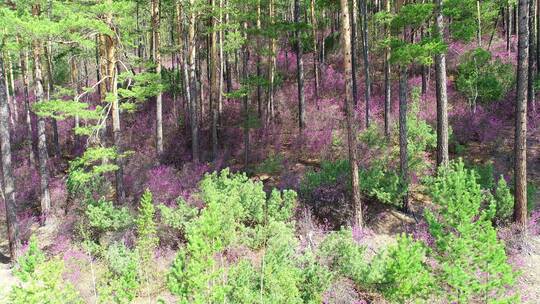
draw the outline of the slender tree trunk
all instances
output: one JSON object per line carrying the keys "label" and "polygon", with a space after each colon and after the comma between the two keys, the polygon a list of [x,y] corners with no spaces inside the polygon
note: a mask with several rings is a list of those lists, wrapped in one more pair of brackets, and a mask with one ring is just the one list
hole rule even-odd
{"label": "slender tree trunk", "polygon": [[362,27],[363,33],[362,37],[363,45],[364,71],[365,75],[365,96],[366,102],[365,121],[365,125],[367,129],[370,124],[370,119],[369,121],[370,113],[371,86],[370,72],[369,49],[368,36],[369,30],[368,32],[367,11],[367,0],[361,0],[361,10],[363,26]]}
{"label": "slender tree trunk", "polygon": [[[107,88],[108,92],[112,95],[111,110],[112,122],[113,140],[119,156],[116,160],[116,164],[118,168],[115,173],[116,185],[116,196],[117,204],[122,205],[125,201],[125,193],[123,177],[123,168],[124,164],[122,155],[123,151],[121,132],[120,113],[117,86],[118,88],[117,48],[118,42],[116,32],[113,36],[103,35],[104,49],[106,57],[102,61],[106,63],[105,68],[107,77],[108,75]],[[112,13],[107,13],[106,17],[106,21],[111,31],[115,32]],[[112,0],[108,0],[107,3],[112,5]]]}
{"label": "slender tree trunk", "polygon": [[318,39],[317,24],[317,20],[315,12],[315,0],[310,0],[310,8],[312,28],[313,42],[314,47],[313,52],[313,65],[315,81],[315,97],[317,103],[318,98],[319,82],[319,78],[318,47]]}
{"label": "slender tree trunk", "polygon": [[509,3],[507,6],[507,22],[506,41],[506,51],[509,53],[511,49],[511,39],[513,27],[512,25],[513,17],[513,13],[512,6],[509,1]]}
{"label": "slender tree trunk", "polygon": [[[10,124],[15,127],[15,122],[14,118],[15,116],[13,112],[13,100],[15,100],[15,96],[12,97],[10,93],[8,79],[6,74],[6,76],[2,81],[4,82],[3,86],[4,88],[4,92],[6,96],[8,104],[8,108],[10,112],[9,118],[10,120]],[[4,54],[0,54],[0,57],[2,57],[2,64],[0,67],[2,70],[6,70],[5,63],[3,58],[8,56]]]}
{"label": "slender tree trunk", "polygon": [[[447,166],[449,161],[448,148],[448,133],[447,92],[446,61],[446,57],[444,53],[442,53],[435,56],[436,80],[437,112],[437,165]],[[435,0],[436,12],[436,20],[435,27],[437,36],[444,41],[444,21],[442,13],[442,0]]]}
{"label": "slender tree trunk", "polygon": [[[71,77],[72,85],[75,90],[76,94],[79,95],[81,90],[79,80],[79,75],[77,63],[75,57],[73,57],[71,61]],[[79,136],[74,131],[74,138],[73,136],[74,143],[75,148],[76,146],[76,150],[78,150],[79,142]],[[74,119],[74,128],[76,129],[80,127],[79,115],[76,115]]]}
{"label": "slender tree trunk", "polygon": [[[152,33],[153,41],[152,45],[153,53],[153,57],[156,67],[155,71],[161,81],[161,71],[162,67],[161,63],[160,40],[160,0],[152,0],[151,4],[152,22]],[[156,151],[159,159],[163,153],[163,129],[162,106],[162,92],[160,91],[156,97]]]}
{"label": "slender tree trunk", "polygon": [[354,213],[354,225],[361,228],[363,225],[362,207],[360,194],[358,164],[357,155],[356,128],[354,116],[352,86],[352,66],[351,57],[350,30],[349,9],[347,0],[340,0],[341,12],[342,17],[341,20],[341,34],[343,46],[342,49],[344,61],[346,90],[346,98],[345,103],[347,130],[348,146],[349,159],[351,168],[352,194],[352,202]]}
{"label": "slender tree trunk", "polygon": [[358,104],[358,89],[357,72],[358,42],[357,44],[358,30],[358,9],[357,0],[352,0],[352,12],[350,20],[351,22],[351,47],[352,79],[352,85],[353,101],[355,108]]}
{"label": "slender tree trunk", "polygon": [[[49,48],[46,44],[44,47],[45,66],[47,72],[47,76],[48,90],[47,99],[49,99],[54,90],[54,86],[53,69],[52,60],[50,59],[51,55],[49,52]],[[51,118],[51,122],[53,133],[53,139],[54,153],[57,157],[61,157],[61,149],[60,145],[57,120],[55,118]]]}
{"label": "slender tree trunk", "polygon": [[[529,0],[532,1],[536,1],[535,14],[536,22],[536,29],[535,27],[536,33],[536,53],[535,51],[536,59],[536,73],[539,74],[540,72],[540,0]],[[532,105],[535,106],[535,104]]]}
{"label": "slender tree trunk", "polygon": [[482,47],[482,39],[481,20],[481,7],[480,0],[478,0],[476,1],[477,13],[477,39],[478,47]]}
{"label": "slender tree trunk", "polygon": [[[15,263],[21,246],[16,212],[16,201],[14,180],[11,155],[11,143],[8,100],[5,94],[4,81],[6,77],[4,68],[0,73],[0,147],[2,162],[2,175],[3,179],[2,186],[3,195],[6,213],[6,220],[8,239],[11,261]],[[3,66],[3,62],[1,62],[0,66]]]}
{"label": "slender tree trunk", "polygon": [[[38,153],[39,163],[40,185],[40,193],[41,211],[42,223],[46,224],[48,215],[49,215],[51,205],[49,189],[49,180],[48,157],[47,144],[46,140],[45,119],[42,117],[38,117],[37,130],[38,128]],[[44,101],[44,96],[43,81],[41,65],[41,56],[40,52],[41,44],[40,40],[35,40],[33,44],[34,74],[35,92],[36,100],[40,102]],[[37,4],[32,7],[33,16],[39,16],[40,12],[40,8]]]}
{"label": "slender tree trunk", "polygon": [[[243,96],[243,125],[244,149],[244,170],[246,170],[249,164],[250,144],[249,111],[249,102],[248,93]],[[248,76],[248,72],[247,68],[249,55],[249,50],[246,44],[242,49],[242,82],[246,82]],[[244,23],[245,38],[246,42],[248,38],[247,33],[247,23]]]}
{"label": "slender tree trunk", "polygon": [[31,118],[31,114],[29,92],[29,88],[28,65],[28,52],[26,49],[22,49],[20,54],[21,68],[22,79],[24,100],[25,114],[26,123],[27,131],[29,155],[29,164],[32,166],[36,164],[33,141],[33,131]]}
{"label": "slender tree trunk", "polygon": [[[295,32],[296,44],[297,70],[298,95],[299,117],[299,127],[300,133],[302,133],[306,125],[305,103],[304,94],[304,82],[303,59],[303,54],[300,29],[298,27]],[[300,0],[294,0],[294,20],[296,25],[299,26],[300,20]]]}
{"label": "slender tree trunk", "polygon": [[[196,63],[196,42],[195,35],[196,17],[196,13],[193,9],[190,13],[190,19],[188,33],[189,57],[189,65],[191,85],[191,93],[190,114],[191,124],[192,146],[192,158],[193,162],[197,163],[199,162],[198,123],[198,117],[197,86]],[[195,0],[190,0],[191,7],[195,6]]]}
{"label": "slender tree trunk", "polygon": [[[261,58],[260,51],[256,51],[256,66],[257,84],[256,91],[257,97],[256,95],[257,101],[257,114],[259,119],[261,120],[263,119],[262,106],[262,90],[261,85],[259,80],[262,74],[261,67]],[[258,0],[257,3],[257,20],[256,22],[258,32],[261,30],[261,0]],[[262,45],[261,42],[260,34],[258,34],[256,40],[257,46]]]}
{"label": "slender tree trunk", "polygon": [[514,172],[515,184],[514,221],[524,229],[527,223],[527,180],[526,151],[527,147],[526,139],[527,133],[527,102],[528,64],[528,0],[518,0],[518,21],[519,25],[518,42],[517,75],[517,90],[515,132],[515,148]]}
{"label": "slender tree trunk", "polygon": [[[217,131],[218,119],[219,96],[221,95],[220,88],[219,75],[222,74],[220,69],[218,69],[219,63],[218,65],[219,57],[218,59],[217,32],[217,22],[215,16],[212,20],[212,26],[211,41],[210,72],[211,82],[210,99],[211,97],[210,105],[212,116],[212,154],[214,161],[217,157],[218,151],[218,135]],[[211,0],[211,6],[215,13],[216,4],[216,0]]]}
{"label": "slender tree trunk", "polygon": [[[267,106],[267,115],[266,119],[268,124],[273,119],[275,114],[274,93],[274,81],[276,50],[276,41],[272,36],[269,40],[269,44],[270,54],[268,58],[268,74],[269,88]],[[273,26],[275,21],[274,0],[269,0],[269,18],[270,26]]]}
{"label": "slender tree trunk", "polygon": [[535,109],[535,94],[534,81],[536,73],[536,39],[535,35],[536,25],[535,26],[536,10],[535,5],[536,0],[529,0],[529,19],[528,23],[529,31],[529,42],[528,75],[528,93],[527,98],[528,108],[534,111]]}
{"label": "slender tree trunk", "polygon": [[[12,99],[12,106],[13,120],[15,123],[19,121],[18,114],[19,114],[15,88],[14,79],[13,69],[13,65],[10,53],[8,51],[7,53],[8,66],[9,76],[9,82],[13,98]],[[7,73],[6,75],[6,81],[7,79]]]}
{"label": "slender tree trunk", "polygon": [[406,65],[402,65],[400,68],[399,91],[399,144],[400,164],[402,183],[404,193],[402,201],[402,207],[405,212],[409,212],[408,185],[409,183],[408,170],[408,156],[407,127],[407,114],[408,92],[408,73]]}
{"label": "slender tree trunk", "polygon": [[[384,118],[384,122],[385,134],[388,139],[390,136],[391,114],[391,75],[390,52],[390,48],[386,46],[384,56],[385,56],[384,65],[384,77],[385,97]],[[385,0],[385,8],[387,13],[390,13],[391,10],[390,5],[390,0]],[[388,40],[390,37],[390,30],[389,26],[385,26],[385,35]]]}

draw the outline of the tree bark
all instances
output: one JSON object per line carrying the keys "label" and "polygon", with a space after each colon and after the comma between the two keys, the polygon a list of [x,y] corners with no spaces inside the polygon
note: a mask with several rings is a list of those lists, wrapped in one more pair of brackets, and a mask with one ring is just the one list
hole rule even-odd
{"label": "tree bark", "polygon": [[352,9],[350,21],[351,21],[351,37],[350,35],[351,43],[351,53],[352,75],[352,85],[353,103],[356,108],[358,104],[358,88],[357,73],[357,69],[358,45],[357,41],[358,33],[358,9],[357,0],[352,0]]}
{"label": "tree bark", "polygon": [[[242,108],[243,116],[243,126],[244,148],[244,170],[248,170],[247,169],[249,163],[250,147],[250,141],[249,110],[249,103],[248,92],[243,97],[243,110]],[[248,77],[248,66],[249,50],[247,45],[244,45],[242,49],[242,82],[246,85],[245,83]],[[248,35],[247,37],[247,23],[244,23],[245,39],[247,44]]]}
{"label": "tree bark", "polygon": [[400,165],[403,191],[402,206],[404,212],[409,212],[408,183],[409,185],[408,168],[408,155],[407,124],[407,114],[408,92],[408,73],[406,65],[402,65],[400,68],[399,91],[399,143]]}
{"label": "tree bark", "polygon": [[534,81],[536,73],[536,39],[535,34],[536,26],[535,21],[536,15],[536,11],[535,4],[536,0],[529,0],[529,19],[528,23],[529,31],[529,47],[528,70],[528,82],[527,80],[528,88],[528,93],[527,98],[528,108],[534,111],[536,101],[535,94]]}
{"label": "tree bark", "polygon": [[[303,59],[303,54],[300,29],[297,28],[295,32],[296,44],[297,70],[298,95],[299,117],[299,128],[301,134],[305,128],[306,122],[305,106],[304,91],[304,82]],[[297,27],[299,28],[300,20],[300,0],[294,0],[294,21]]]}
{"label": "tree bark", "polygon": [[[43,48],[44,52],[46,73],[47,75],[48,90],[47,99],[49,99],[51,94],[54,92],[54,86],[53,69],[52,60],[50,59],[51,55],[49,53],[49,49],[46,44]],[[57,157],[61,157],[61,148],[59,139],[58,126],[57,120],[55,118],[51,118],[51,122],[53,133],[53,139],[54,153]]]}
{"label": "tree bark", "polygon": [[[274,81],[275,65],[276,41],[272,36],[269,40],[269,44],[270,54],[268,58],[268,71],[269,89],[267,103],[267,114],[266,119],[268,123],[273,120],[275,111],[274,96]],[[269,0],[269,21],[271,26],[273,26],[275,21],[274,0]]]}
{"label": "tree bark", "polygon": [[361,228],[363,225],[362,207],[361,200],[359,182],[359,177],[357,155],[356,128],[354,116],[352,86],[352,71],[350,35],[350,26],[348,0],[340,0],[341,12],[341,34],[343,46],[342,48],[345,72],[346,96],[345,104],[347,131],[348,151],[351,171],[352,191],[352,204],[354,215],[354,225]]}
{"label": "tree bark", "polygon": [[[45,119],[42,117],[38,117],[37,130],[38,128],[38,153],[39,163],[40,185],[40,196],[41,210],[42,224],[46,224],[48,215],[49,215],[51,205],[49,189],[49,180],[48,157],[47,144],[46,140]],[[41,42],[36,39],[33,43],[34,75],[35,93],[37,102],[42,102],[44,99],[43,81],[41,65],[41,55],[40,51],[41,47]],[[34,16],[39,16],[40,12],[40,6],[37,4],[32,6],[32,12]]]}
{"label": "tree bark", "polygon": [[36,164],[33,141],[33,131],[31,117],[31,113],[29,93],[29,88],[28,65],[28,52],[26,49],[22,49],[20,54],[21,68],[24,101],[26,126],[27,128],[27,138],[29,153],[29,164],[32,166]]}
{"label": "tree bark", "polygon": [[[121,136],[120,113],[117,86],[118,73],[117,64],[117,43],[116,35],[112,36],[104,35],[103,39],[105,43],[104,47],[106,56],[104,62],[106,62],[106,74],[108,77],[108,85],[107,90],[113,96],[111,106],[113,140],[119,156],[116,160],[116,164],[118,168],[115,173],[116,189],[116,200],[119,205],[123,204],[125,200],[125,193],[123,177],[123,159],[122,155],[123,151]],[[115,27],[113,23],[113,18],[112,13],[107,13],[106,17],[108,26],[115,33]],[[108,0],[108,4],[112,4],[112,0]]]}
{"label": "tree bark", "polygon": [[367,12],[367,0],[361,0],[362,27],[363,33],[362,37],[363,45],[364,70],[365,76],[365,96],[366,102],[365,121],[365,125],[367,129],[370,124],[370,119],[369,121],[370,113],[371,86],[370,72],[369,49],[368,31]]}
{"label": "tree bark", "polygon": [[313,42],[314,47],[313,52],[313,65],[315,81],[315,95],[316,103],[318,98],[319,82],[319,74],[318,45],[317,20],[315,12],[315,0],[310,0],[310,8],[312,28]]}
{"label": "tree bark", "polygon": [[[0,148],[2,160],[2,171],[3,183],[2,181],[5,208],[6,212],[6,221],[8,238],[11,261],[13,264],[17,259],[21,244],[20,242],[16,211],[16,202],[14,178],[13,174],[11,152],[11,143],[8,100],[5,94],[5,85],[4,80],[6,77],[5,69],[0,70]],[[3,62],[1,62],[0,66],[3,66]]]}
{"label": "tree bark", "polygon": [[[446,61],[446,57],[444,53],[442,53],[435,56],[436,80],[437,115],[437,165],[447,166],[449,162],[448,147],[448,135],[447,88]],[[442,13],[442,0],[435,0],[436,12],[436,18],[435,23],[436,35],[444,42],[444,21]]]}
{"label": "tree bark", "polygon": [[[385,58],[384,63],[384,86],[385,96],[384,117],[384,121],[385,135],[388,139],[390,137],[391,117],[391,75],[390,52],[390,47],[386,47],[384,53]],[[388,40],[391,36],[390,31],[390,26],[386,24],[385,29],[385,35]],[[385,9],[387,13],[391,12],[390,0],[385,0]]]}
{"label": "tree bark", "polygon": [[[161,71],[162,67],[161,63],[160,40],[160,0],[151,0],[152,28],[152,33],[153,41],[152,45],[154,62],[156,66],[155,71],[161,81]],[[156,97],[156,150],[159,160],[163,153],[163,134],[162,101],[162,92],[160,91]]]}
{"label": "tree bark", "polygon": [[191,86],[190,85],[191,93],[190,114],[191,124],[192,146],[192,158],[193,162],[197,163],[199,162],[198,123],[198,113],[197,90],[196,56],[196,42],[195,35],[196,17],[196,13],[193,8],[195,4],[195,0],[190,0],[191,7],[190,18],[188,33],[189,59],[189,66]]}
{"label": "tree bark", "polygon": [[[212,139],[212,154],[214,161],[217,157],[218,151],[218,134],[217,132],[218,118],[219,96],[221,95],[220,88],[219,76],[221,73],[221,69],[218,69],[218,62],[219,60],[218,55],[217,22],[216,20],[217,16],[212,19],[211,45],[210,68],[211,85],[210,96],[210,108],[212,116]],[[215,14],[216,0],[211,0],[212,9],[213,9]]]}
{"label": "tree bark", "polygon": [[514,221],[525,230],[527,222],[527,176],[526,155],[527,143],[526,139],[527,133],[527,94],[528,72],[528,0],[518,0],[518,21],[519,25],[518,42],[517,75],[517,94],[515,119],[515,144],[514,151],[515,155],[514,166],[515,191],[514,196]]}

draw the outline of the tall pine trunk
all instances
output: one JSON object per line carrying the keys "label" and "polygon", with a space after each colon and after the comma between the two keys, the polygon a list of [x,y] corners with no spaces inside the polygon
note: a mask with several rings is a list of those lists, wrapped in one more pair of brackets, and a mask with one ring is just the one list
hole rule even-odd
{"label": "tall pine trunk", "polygon": [[[42,117],[38,117],[37,129],[38,133],[38,155],[39,163],[40,185],[40,198],[41,210],[42,224],[46,224],[48,215],[49,215],[51,204],[49,189],[49,180],[48,155],[46,138],[45,119]],[[43,81],[41,65],[41,55],[40,51],[41,47],[41,42],[36,39],[33,43],[34,75],[34,89],[37,102],[41,102],[44,101],[44,96]],[[40,12],[40,6],[36,4],[32,8],[32,12],[34,16],[39,16]]]}
{"label": "tall pine trunk", "polygon": [[29,164],[33,166],[36,162],[34,150],[33,139],[33,130],[32,126],[31,113],[29,93],[29,86],[28,63],[28,52],[26,49],[22,49],[20,55],[21,68],[21,72],[23,88],[24,107],[25,115],[25,121],[27,129],[27,138],[29,153]]}
{"label": "tall pine trunk", "polygon": [[[385,136],[388,137],[390,136],[391,114],[391,75],[390,52],[390,48],[386,46],[384,53],[385,58],[384,61],[384,90],[385,94],[384,113],[384,122]],[[390,37],[390,30],[389,25],[385,25],[385,35],[388,40]],[[385,0],[385,8],[387,13],[390,13],[390,0]]]}
{"label": "tall pine trunk", "polygon": [[367,129],[370,124],[370,110],[371,88],[370,70],[369,49],[369,35],[367,17],[367,0],[361,0],[362,27],[362,31],[363,53],[364,64],[365,84],[365,97],[366,101],[365,120],[365,125]]}
{"label": "tall pine trunk", "polygon": [[[218,69],[218,65],[219,57],[218,59],[217,32],[217,22],[215,16],[212,20],[212,32],[210,36],[211,40],[210,73],[210,81],[211,85],[210,96],[210,109],[212,117],[212,124],[211,131],[212,139],[211,137],[212,147],[212,155],[213,159],[217,159],[218,149],[218,131],[217,133],[219,99],[221,94],[220,89],[219,74],[220,76],[222,70]],[[215,12],[216,5],[215,0],[211,0],[212,8]]]}
{"label": "tall pine trunk", "polygon": [[[435,56],[436,82],[437,112],[437,165],[447,166],[449,161],[448,148],[448,134],[447,89],[446,64],[446,57],[444,53],[442,53]],[[435,0],[436,12],[436,21],[435,26],[436,30],[436,34],[440,39],[444,41],[444,22],[442,12],[442,0]]]}
{"label": "tall pine trunk", "polygon": [[196,42],[195,35],[196,17],[196,13],[194,10],[195,0],[190,0],[191,7],[190,18],[188,33],[189,62],[190,79],[190,83],[191,94],[190,92],[191,101],[189,107],[191,128],[192,144],[192,160],[197,163],[199,161],[198,120],[197,82],[196,63]]}
{"label": "tall pine trunk", "polygon": [[[161,63],[160,40],[160,0],[152,0],[151,4],[152,22],[152,33],[153,41],[152,45],[154,62],[156,66],[155,70],[159,80],[161,80],[161,71],[162,67]],[[156,151],[159,159],[163,153],[163,134],[162,101],[162,92],[160,91],[156,97]]]}
{"label": "tall pine trunk", "polygon": [[403,192],[402,205],[404,212],[408,212],[409,210],[408,185],[409,187],[408,166],[408,157],[407,126],[407,114],[408,92],[408,71],[406,65],[401,65],[400,68],[399,91],[399,144],[400,166]]}
{"label": "tall pine trunk", "polygon": [[529,48],[528,71],[528,82],[527,80],[528,88],[528,93],[527,98],[528,108],[534,112],[536,100],[535,95],[534,81],[536,74],[536,39],[535,34],[536,26],[535,22],[536,16],[536,9],[535,4],[536,0],[529,0],[529,19],[528,23],[529,31]]}
{"label": "tall pine trunk", "polygon": [[514,164],[514,182],[515,184],[514,221],[523,228],[527,225],[527,180],[526,151],[527,146],[526,142],[527,130],[527,95],[528,73],[528,15],[528,0],[518,0],[518,17],[519,29],[518,38],[517,73],[517,94],[515,120],[515,144],[514,151],[515,155]]}
{"label": "tall pine trunk", "polygon": [[354,224],[358,227],[362,227],[363,225],[362,207],[360,194],[358,164],[357,153],[356,128],[354,116],[354,110],[352,90],[352,65],[351,58],[350,29],[349,9],[347,0],[340,0],[341,12],[341,34],[343,46],[342,48],[345,73],[345,82],[346,86],[345,105],[347,130],[348,150],[351,171],[352,191],[352,204],[354,215]]}
{"label": "tall pine trunk", "polygon": [[[106,67],[106,71],[108,78],[108,85],[107,90],[112,96],[111,110],[113,138],[114,144],[120,157],[116,158],[116,164],[118,168],[115,173],[116,189],[116,199],[118,204],[123,204],[125,200],[125,193],[123,177],[123,158],[121,155],[123,151],[121,135],[120,114],[117,84],[118,80],[117,57],[117,48],[118,42],[115,35],[111,36],[104,36],[106,60],[103,60],[107,63]],[[106,17],[107,19],[107,23],[111,31],[115,32],[115,26],[114,28],[112,13],[108,13]],[[108,3],[112,3],[112,0],[108,0]]]}
{"label": "tall pine trunk", "polygon": [[[4,79],[6,78],[5,68],[0,71],[0,149],[2,161],[2,174],[3,180],[2,184],[3,188],[4,202],[6,213],[6,221],[9,247],[12,264],[16,261],[20,248],[19,230],[17,221],[15,188],[12,164],[11,151],[11,143],[8,100],[5,91],[6,91]],[[0,66],[3,66],[3,62],[0,62]]]}
{"label": "tall pine trunk", "polygon": [[299,28],[300,24],[300,0],[294,0],[294,22],[297,27],[295,31],[296,46],[297,68],[298,99],[299,119],[299,129],[301,134],[305,128],[306,122],[305,104],[304,91],[304,82],[303,59],[303,52],[301,40],[301,33]]}

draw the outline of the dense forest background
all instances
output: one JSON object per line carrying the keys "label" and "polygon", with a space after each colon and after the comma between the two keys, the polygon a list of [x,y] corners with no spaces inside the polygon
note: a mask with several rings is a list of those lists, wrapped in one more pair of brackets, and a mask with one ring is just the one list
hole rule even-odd
{"label": "dense forest background", "polygon": [[540,0],[124,0],[4,0],[0,5],[0,142],[2,182],[0,240],[0,303],[13,303],[540,303],[540,113],[537,103],[540,69]]}

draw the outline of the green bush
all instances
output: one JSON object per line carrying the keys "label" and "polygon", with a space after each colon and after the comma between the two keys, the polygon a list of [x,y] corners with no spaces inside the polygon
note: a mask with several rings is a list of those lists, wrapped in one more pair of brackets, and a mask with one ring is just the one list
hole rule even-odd
{"label": "green bush", "polygon": [[495,215],[495,220],[499,223],[507,223],[510,221],[513,214],[514,202],[514,198],[503,176],[501,175],[497,184],[493,197],[495,201],[496,212]]}
{"label": "green bush", "polygon": [[439,266],[434,270],[437,283],[442,290],[444,298],[461,303],[468,303],[485,300],[488,296],[490,301],[500,303],[516,299],[507,295],[507,289],[514,284],[516,275],[508,263],[504,245],[497,237],[496,231],[492,224],[496,211],[496,205],[492,200],[487,208],[480,208],[488,200],[477,181],[478,177],[475,171],[466,169],[461,160],[450,164],[448,168],[441,168],[438,174],[429,187],[430,194],[434,203],[438,205],[434,212],[426,211],[426,219],[429,226],[429,230],[435,241],[435,247],[431,254]]}
{"label": "green bush", "polygon": [[498,60],[493,61],[492,56],[490,52],[481,48],[477,48],[464,54],[461,59],[461,63],[458,65],[457,70],[456,86],[458,91],[462,93],[469,99],[469,103],[473,106],[478,102],[490,102],[497,101],[504,97],[511,88],[514,82],[514,70],[511,64],[506,64]]}
{"label": "green bush", "polygon": [[283,167],[283,158],[279,155],[271,154],[263,161],[258,165],[255,171],[258,173],[275,174],[277,174],[282,171]]}
{"label": "green bush", "polygon": [[108,249],[105,255],[105,259],[108,269],[104,276],[101,279],[98,286],[99,303],[131,303],[137,294],[140,286],[139,271],[139,255],[135,252],[125,247],[125,245],[119,243],[113,243]]}
{"label": "green bush", "polygon": [[367,279],[368,284],[374,286],[386,297],[384,298],[394,303],[406,303],[410,300],[414,300],[417,302],[426,301],[432,297],[435,285],[435,280],[430,267],[426,264],[427,258],[427,250],[423,244],[415,241],[409,236],[402,235],[398,239],[397,244],[389,247],[374,258],[370,265],[369,272]]}
{"label": "green bush", "polygon": [[[202,181],[200,187],[200,194],[207,206],[195,217],[185,224],[186,246],[180,249],[168,275],[167,282],[170,291],[179,296],[180,303],[203,303],[214,302],[253,303],[262,300],[266,303],[300,303],[299,283],[302,278],[300,268],[296,265],[295,254],[296,243],[293,226],[289,224],[293,211],[296,194],[292,191],[279,192],[274,189],[268,198],[260,182],[251,182],[245,174],[232,174],[226,169],[219,173],[208,174]],[[252,251],[262,251],[262,263],[257,263],[241,255],[236,263],[229,264],[224,263],[223,256],[226,252],[240,246],[245,247]],[[254,241],[250,236],[256,236]]]}
{"label": "green bush", "polygon": [[152,193],[148,190],[146,190],[143,195],[140,202],[139,212],[136,220],[137,232],[137,242],[136,247],[143,266],[148,266],[149,261],[152,259],[154,252],[158,244],[159,240],[156,235],[157,231],[156,224],[154,220],[155,210],[152,199]]}
{"label": "green bush", "polygon": [[364,257],[365,248],[357,245],[353,239],[351,229],[343,229],[341,230],[330,233],[324,240],[320,246],[318,254],[326,261],[331,269],[341,275],[349,278],[356,282],[365,282],[368,267]]}
{"label": "green bush", "polygon": [[133,222],[133,218],[126,207],[115,207],[112,202],[101,199],[100,200],[89,202],[86,206],[85,214],[87,218],[89,227],[99,233],[103,232],[120,230],[127,227]]}
{"label": "green bush", "polygon": [[16,268],[14,273],[22,282],[13,286],[8,296],[8,303],[15,304],[38,304],[42,303],[59,304],[67,303],[72,304],[83,302],[73,285],[63,279],[64,264],[62,260],[55,258],[47,260],[44,254],[38,247],[35,237],[31,237],[28,250],[18,259]]}
{"label": "green bush", "polygon": [[[262,188],[262,184],[252,182],[243,174],[230,175],[227,169],[220,174],[207,175],[201,183],[201,194],[207,205],[198,215],[186,224],[187,245],[180,249],[168,276],[168,285],[171,292],[180,296],[180,303],[200,303],[217,302],[240,303],[303,303],[304,299],[309,302],[316,303],[326,289],[328,277],[318,271],[324,269],[313,259],[298,257],[296,250],[298,246],[294,228],[291,222],[296,194],[292,191],[280,192],[274,189],[267,198]],[[248,254],[243,254],[233,263],[224,263],[222,255],[236,248],[245,248],[254,253],[258,252],[259,259],[255,260]]]}
{"label": "green bush", "polygon": [[199,214],[197,208],[188,205],[184,199],[179,198],[177,201],[177,205],[174,209],[163,204],[157,205],[160,212],[161,220],[165,225],[181,232],[185,232],[186,225]]}

